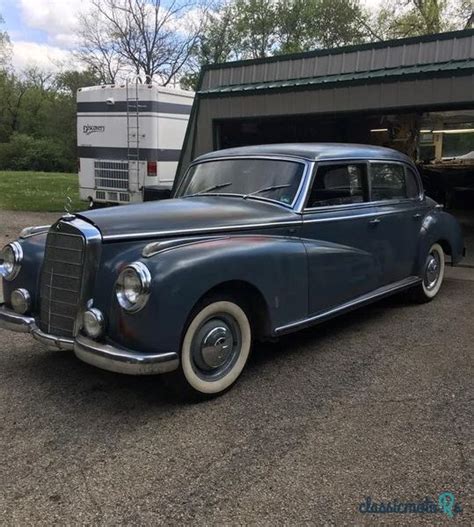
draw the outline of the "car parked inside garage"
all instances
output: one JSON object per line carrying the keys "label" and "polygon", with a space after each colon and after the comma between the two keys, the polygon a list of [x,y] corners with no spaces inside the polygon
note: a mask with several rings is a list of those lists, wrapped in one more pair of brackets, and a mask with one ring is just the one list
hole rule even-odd
{"label": "car parked inside garage", "polygon": [[429,301],[438,294],[443,280],[446,253],[456,265],[464,255],[463,242],[458,221],[425,195],[414,163],[404,154],[379,146],[328,144],[289,144],[243,147],[209,153],[199,157],[190,166],[170,200],[68,214],[50,227],[29,228],[3,249],[0,262],[5,299],[0,309],[0,327],[31,333],[37,340],[60,349],[71,349],[82,360],[103,369],[130,374],[174,373],[186,388],[205,396],[222,393],[235,383],[247,362],[253,341],[278,336],[316,323],[404,289],[416,301]]}

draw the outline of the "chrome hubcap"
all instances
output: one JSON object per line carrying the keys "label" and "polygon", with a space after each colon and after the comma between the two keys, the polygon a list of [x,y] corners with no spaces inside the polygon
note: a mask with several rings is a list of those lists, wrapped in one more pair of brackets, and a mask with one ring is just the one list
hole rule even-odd
{"label": "chrome hubcap", "polygon": [[232,336],[228,328],[224,325],[220,325],[210,330],[204,337],[201,348],[201,354],[205,364],[212,368],[220,367],[225,362],[232,350],[233,346],[233,341]]}
{"label": "chrome hubcap", "polygon": [[427,289],[429,290],[433,289],[436,285],[438,281],[440,274],[441,268],[440,255],[436,252],[432,252],[428,257],[426,266],[425,277],[424,282]]}
{"label": "chrome hubcap", "polygon": [[240,343],[237,334],[238,329],[234,328],[235,321],[219,317],[206,321],[201,327],[193,340],[192,349],[192,355],[194,360],[195,368],[203,374],[213,376],[225,372],[233,362],[240,348]]}

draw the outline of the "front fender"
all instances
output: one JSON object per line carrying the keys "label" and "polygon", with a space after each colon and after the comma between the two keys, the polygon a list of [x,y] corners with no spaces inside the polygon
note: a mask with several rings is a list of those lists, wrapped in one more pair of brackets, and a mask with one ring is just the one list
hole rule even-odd
{"label": "front fender", "polygon": [[15,279],[11,281],[3,280],[3,289],[4,301],[8,307],[10,304],[11,293],[18,288],[24,288],[28,290],[32,299],[32,309],[36,313],[39,307],[39,283],[41,267],[43,262],[46,243],[47,232],[28,237],[24,239],[20,238],[16,240],[21,246],[23,251],[23,262],[19,273]]}
{"label": "front fender", "polygon": [[272,329],[291,321],[303,318],[307,315],[307,260],[304,245],[299,239],[276,236],[252,235],[242,235],[198,241],[158,252],[149,258],[141,258],[152,274],[151,294],[146,307],[136,314],[127,314],[120,309],[114,296],[110,312],[109,336],[114,340],[133,349],[152,352],[179,351],[182,332],[192,308],[206,292],[222,283],[232,281],[243,281],[256,288],[261,293],[267,304]]}
{"label": "front fender", "polygon": [[416,273],[420,276],[422,276],[427,254],[431,246],[435,243],[441,243],[446,253],[449,249],[452,260],[452,265],[456,265],[463,258],[464,252],[464,244],[461,226],[456,218],[450,214],[440,209],[434,209],[425,216],[421,225],[416,264]]}

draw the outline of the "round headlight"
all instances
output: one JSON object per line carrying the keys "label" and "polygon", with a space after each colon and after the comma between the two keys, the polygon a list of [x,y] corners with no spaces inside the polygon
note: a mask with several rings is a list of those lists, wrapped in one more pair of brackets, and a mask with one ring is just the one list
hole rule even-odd
{"label": "round headlight", "polygon": [[9,281],[14,279],[18,274],[20,270],[23,257],[23,251],[21,245],[15,241],[5,246],[0,253],[0,273],[3,278]]}
{"label": "round headlight", "polygon": [[128,312],[136,312],[144,307],[149,297],[151,280],[151,275],[147,267],[142,262],[135,262],[124,268],[118,278],[116,285],[116,297],[121,307]]}
{"label": "round headlight", "polygon": [[96,308],[91,308],[84,313],[83,318],[83,328],[86,334],[90,337],[94,339],[98,338],[103,335],[104,327],[104,318],[101,311]]}
{"label": "round headlight", "polygon": [[22,289],[17,289],[12,292],[11,297],[11,303],[14,311],[20,314],[26,314],[30,310],[31,306],[31,298],[29,293],[26,289],[20,288]]}

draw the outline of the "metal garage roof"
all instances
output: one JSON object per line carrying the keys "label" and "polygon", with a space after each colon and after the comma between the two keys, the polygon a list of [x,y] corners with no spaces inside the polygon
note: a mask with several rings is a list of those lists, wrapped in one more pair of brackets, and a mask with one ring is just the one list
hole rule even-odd
{"label": "metal garage roof", "polygon": [[435,63],[388,68],[383,68],[376,70],[310,77],[284,80],[280,81],[260,82],[220,86],[206,90],[199,91],[199,95],[224,95],[271,90],[293,89],[299,87],[319,87],[317,88],[331,87],[335,84],[354,84],[361,83],[366,84],[372,81],[379,82],[398,80],[406,80],[414,78],[427,78],[433,75],[437,77],[444,73],[449,76],[462,75],[474,70],[474,59],[450,61],[442,63]]}

